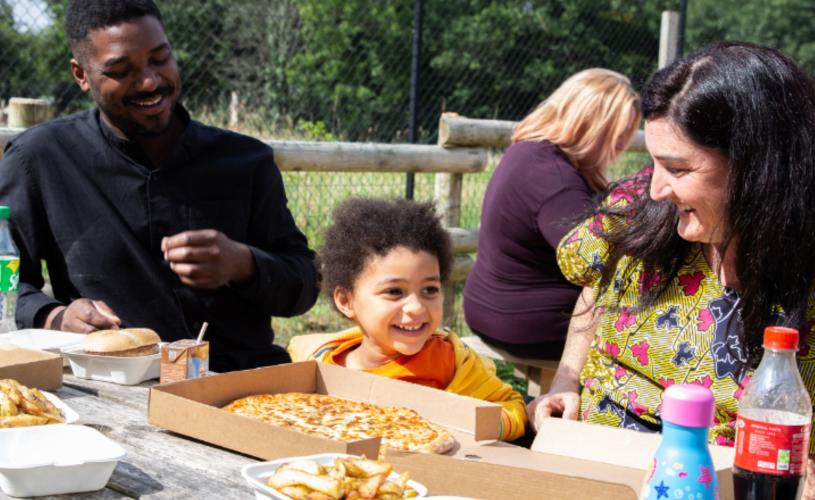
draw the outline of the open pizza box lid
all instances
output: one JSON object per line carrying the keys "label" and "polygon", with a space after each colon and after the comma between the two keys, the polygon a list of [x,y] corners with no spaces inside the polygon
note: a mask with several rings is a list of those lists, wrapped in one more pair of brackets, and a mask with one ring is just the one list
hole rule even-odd
{"label": "open pizza box lid", "polygon": [[[413,454],[387,450],[385,460],[401,471],[406,471],[419,480],[435,495],[461,495],[476,498],[504,499],[531,498],[556,498],[577,499],[602,498],[606,500],[635,500],[641,490],[649,463],[661,439],[660,435],[554,418],[545,420],[530,450],[501,442],[462,445],[451,460],[447,457]],[[733,499],[732,475],[731,470],[734,454],[733,448],[710,445],[710,449],[719,484],[719,499],[727,500]]]}
{"label": "open pizza box lid", "polygon": [[463,446],[470,446],[477,441],[497,439],[501,412],[499,405],[408,383],[312,361],[227,373],[155,386],[150,391],[148,417],[151,424],[223,447],[268,460],[292,456],[331,452],[355,454],[376,457],[379,451],[379,437],[347,443],[309,435],[224,411],[219,409],[233,400],[249,395],[294,392],[327,394],[343,398],[385,406],[401,406],[413,409],[426,418],[449,429]]}

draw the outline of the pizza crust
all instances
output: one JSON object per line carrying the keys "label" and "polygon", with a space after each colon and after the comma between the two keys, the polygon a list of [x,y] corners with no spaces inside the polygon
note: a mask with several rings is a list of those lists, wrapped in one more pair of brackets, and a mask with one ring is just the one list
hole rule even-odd
{"label": "pizza crust", "polygon": [[257,394],[238,399],[223,407],[224,410],[308,434],[347,442],[380,436],[383,447],[404,451],[443,454],[455,448],[457,441],[446,429],[425,419],[413,410],[402,407],[384,407],[368,403],[348,400],[329,395],[298,393],[282,393],[278,394]]}

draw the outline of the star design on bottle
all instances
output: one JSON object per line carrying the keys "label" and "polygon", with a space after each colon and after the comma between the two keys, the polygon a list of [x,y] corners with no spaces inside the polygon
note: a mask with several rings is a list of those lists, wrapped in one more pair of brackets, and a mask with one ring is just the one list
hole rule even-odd
{"label": "star design on bottle", "polygon": [[668,491],[671,487],[664,485],[664,481],[665,480],[661,481],[659,485],[654,486],[655,489],[657,494],[657,499],[661,498],[664,496],[665,498],[669,498]]}
{"label": "star design on bottle", "polygon": [[706,490],[710,490],[710,484],[714,479],[710,472],[710,468],[705,466],[700,466],[700,475],[697,482],[704,484]]}

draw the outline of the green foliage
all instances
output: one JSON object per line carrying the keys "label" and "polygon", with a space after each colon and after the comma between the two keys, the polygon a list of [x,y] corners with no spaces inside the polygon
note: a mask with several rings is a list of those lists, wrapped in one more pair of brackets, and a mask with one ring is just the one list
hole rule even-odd
{"label": "green foliage", "polygon": [[518,0],[499,2],[482,0],[463,2],[430,2],[435,6],[446,11],[434,19],[440,36],[430,39],[431,68],[444,83],[446,108],[456,111],[465,110],[468,115],[488,118],[519,119],[571,74],[589,67],[606,67],[630,75],[635,82],[642,81],[652,72],[658,45],[658,11],[655,4],[666,2],[628,2],[624,7],[608,0],[530,1]]}
{"label": "green foliage", "polygon": [[295,0],[301,20],[301,32],[304,42],[304,50],[296,54],[286,65],[286,74],[293,101],[299,104],[293,109],[295,120],[324,121],[334,133],[350,140],[363,140],[375,138],[377,129],[393,119],[394,115],[401,117],[401,127],[407,124],[407,113],[411,39],[412,10],[404,7],[413,2],[379,2],[336,0]]}
{"label": "green foliage", "polygon": [[[519,119],[570,74],[590,66],[608,67],[631,75],[635,81],[643,81],[653,71],[658,47],[659,8],[673,2],[661,1],[620,2],[609,0],[427,0],[425,5],[422,79],[424,83],[420,119],[423,138],[429,140],[441,110],[448,109],[472,116]],[[287,64],[287,78],[298,105],[296,118],[323,119],[336,134],[352,140],[397,140],[405,136],[409,90],[413,3],[407,0],[388,2],[370,2],[359,0],[295,0],[300,14],[305,48]]]}
{"label": "green foliage", "polygon": [[289,0],[277,0],[273,2],[258,2],[247,0],[187,0],[161,3],[163,20],[181,70],[185,88],[185,100],[192,109],[226,108],[234,91],[244,109],[250,109],[265,120],[274,124],[287,121],[289,98],[285,72],[286,62],[300,44],[296,12]]}
{"label": "green foliage", "polygon": [[527,380],[517,377],[514,372],[515,367],[512,363],[501,361],[496,361],[496,373],[501,380],[511,385],[513,389],[523,395],[527,393]]}
{"label": "green foliage", "polygon": [[[815,71],[815,5],[811,0],[694,0],[689,3],[687,30],[688,48],[692,50],[712,41],[721,40],[742,40],[777,48],[795,60],[810,72]],[[715,17],[709,14],[716,12]]]}
{"label": "green foliage", "polygon": [[[23,30],[15,24],[12,14],[11,2],[7,0],[0,0],[0,48],[2,48],[2,64],[0,64],[0,99],[7,99],[11,97],[42,97],[55,101],[68,89],[74,85],[68,67],[70,51],[62,31],[61,21],[52,23],[40,31],[31,31]],[[58,6],[46,7],[45,15],[53,19],[59,16],[61,10]]]}
{"label": "green foliage", "polygon": [[337,141],[337,137],[329,131],[324,121],[316,121],[300,120],[298,123],[296,128],[297,132],[302,133],[305,140],[322,141]]}
{"label": "green foliage", "polygon": [[[251,0],[162,0],[159,6],[182,73],[186,103],[197,116],[227,116],[230,103],[235,95],[244,115],[255,121],[247,126],[273,131],[299,128],[300,133],[314,137],[353,140],[404,141],[407,134],[414,1],[408,0],[373,2],[366,0],[276,0],[268,3]],[[440,111],[449,110],[480,118],[519,119],[568,76],[586,67],[601,66],[624,72],[639,87],[655,69],[661,10],[677,8],[677,0],[425,0],[420,121],[420,140],[431,143]],[[61,27],[66,0],[45,0],[29,3],[46,6],[45,16],[54,21],[38,31],[28,31],[14,23],[12,5],[23,0],[0,0],[0,99],[15,96],[46,97],[54,102],[57,114],[88,106],[91,101],[79,91],[68,72],[69,48]],[[686,44],[689,50],[716,39],[744,39],[782,49],[811,71],[815,67],[815,4],[810,0],[694,0],[689,3]]]}

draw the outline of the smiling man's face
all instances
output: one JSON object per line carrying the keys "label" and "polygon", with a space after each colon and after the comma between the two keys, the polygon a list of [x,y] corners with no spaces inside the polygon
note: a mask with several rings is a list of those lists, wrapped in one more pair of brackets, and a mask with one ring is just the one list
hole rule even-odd
{"label": "smiling man's face", "polygon": [[143,16],[112,26],[91,31],[84,43],[82,60],[72,59],[71,64],[73,75],[83,91],[91,93],[106,123],[122,136],[133,139],[137,136],[156,137],[168,130],[172,122],[174,108],[181,91],[181,83],[175,59],[163,28],[159,20],[151,16]]}

